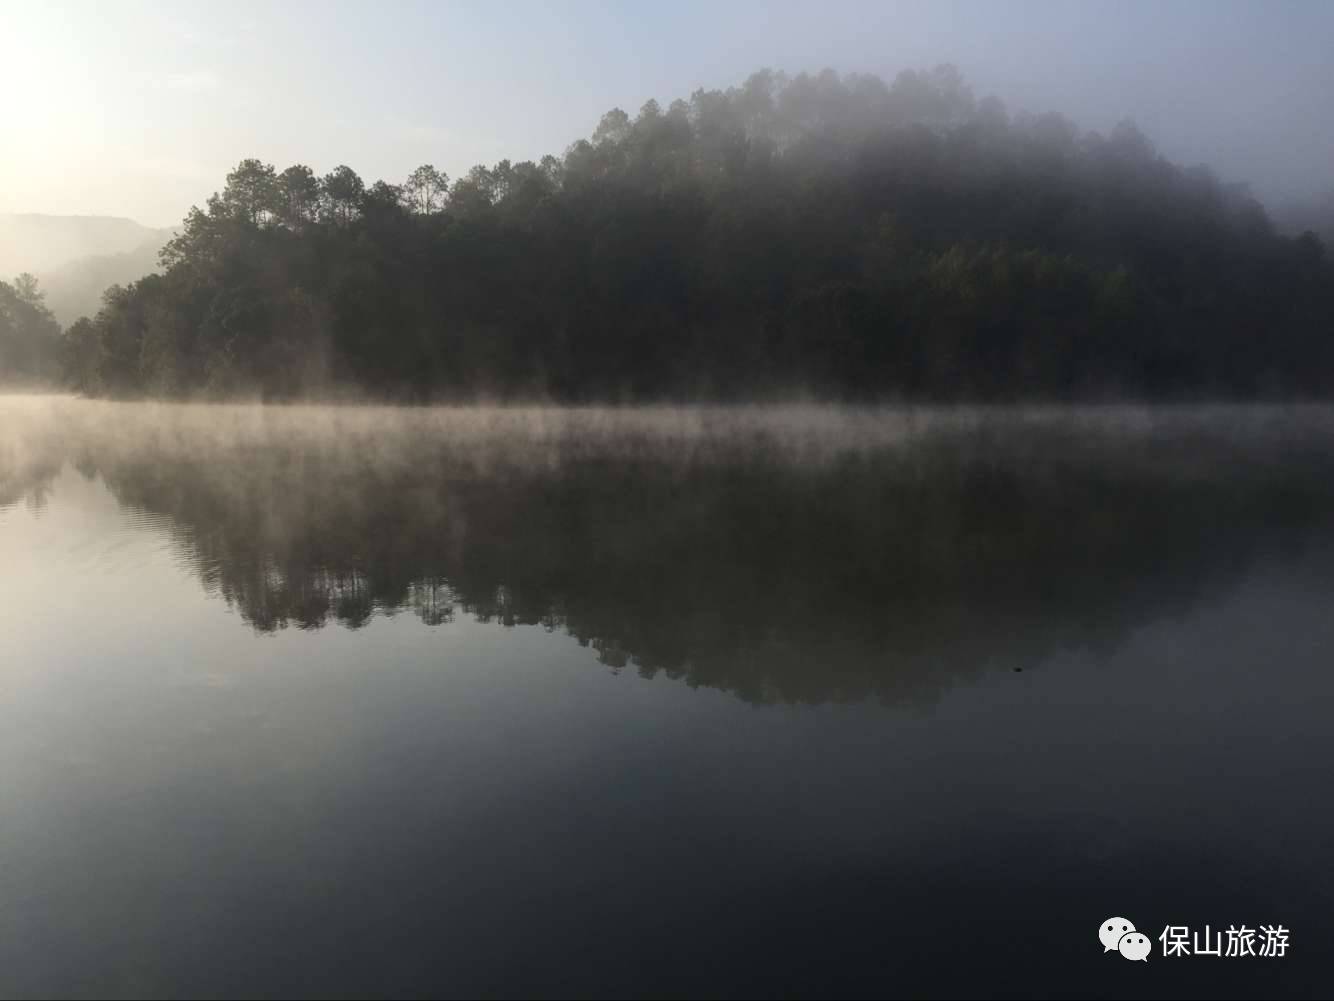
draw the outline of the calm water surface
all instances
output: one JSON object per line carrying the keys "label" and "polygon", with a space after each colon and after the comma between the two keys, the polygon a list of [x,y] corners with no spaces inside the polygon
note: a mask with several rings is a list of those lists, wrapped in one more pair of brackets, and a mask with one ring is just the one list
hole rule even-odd
{"label": "calm water surface", "polygon": [[[786,995],[1326,995],[1331,980],[1334,814],[1334,412],[1318,408],[980,411],[703,410],[585,411],[152,406],[6,397],[0,411],[0,995]],[[1284,924],[1292,938],[1284,959],[1164,958],[1156,940],[1165,925]],[[1130,917],[1156,944],[1147,965],[1103,954],[1096,930],[1109,915]]]}

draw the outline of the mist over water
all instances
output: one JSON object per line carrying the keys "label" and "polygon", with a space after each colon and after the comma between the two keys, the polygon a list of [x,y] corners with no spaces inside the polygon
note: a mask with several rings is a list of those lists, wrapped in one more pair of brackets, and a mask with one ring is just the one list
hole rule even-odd
{"label": "mist over water", "polygon": [[[8,903],[0,914],[0,983],[5,993],[393,995],[950,993],[1100,996],[1153,987],[1185,994],[1315,996],[1333,884],[1315,865],[1334,829],[1322,790],[1332,777],[1329,589],[1334,577],[1334,413],[1327,407],[1171,408],[420,408],[135,404],[12,395],[0,400],[0,586],[5,648],[0,734],[0,861]],[[1107,912],[1128,913],[1153,938],[1164,924],[1285,923],[1297,944],[1284,962],[1101,964],[1094,929]]]}

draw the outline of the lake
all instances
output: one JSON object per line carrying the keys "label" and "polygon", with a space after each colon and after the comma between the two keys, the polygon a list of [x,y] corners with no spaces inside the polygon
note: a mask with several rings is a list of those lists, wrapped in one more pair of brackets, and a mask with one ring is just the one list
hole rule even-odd
{"label": "lake", "polygon": [[[708,995],[1323,996],[1329,987],[1334,827],[1334,409],[1321,407],[845,408],[818,406],[589,409],[155,405],[10,395],[0,398],[0,988],[4,996]],[[1163,955],[1163,929],[1282,926],[1290,936],[1283,956]],[[1129,918],[1154,944],[1147,964],[1103,951],[1098,928],[1110,916]]]}

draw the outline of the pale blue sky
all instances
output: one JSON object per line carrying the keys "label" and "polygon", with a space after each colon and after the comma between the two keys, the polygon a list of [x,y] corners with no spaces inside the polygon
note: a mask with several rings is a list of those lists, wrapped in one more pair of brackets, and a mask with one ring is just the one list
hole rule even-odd
{"label": "pale blue sky", "polygon": [[980,94],[995,93],[1013,110],[1062,110],[1086,128],[1104,129],[1130,116],[1175,160],[1212,163],[1226,178],[1249,180],[1268,198],[1334,186],[1334,2],[1138,2],[714,3],[366,3],[99,2],[0,0],[0,89],[7,109],[0,141],[0,210],[115,214],[166,226],[218,187],[228,167],[251,154],[283,166],[304,161],[321,173],[344,161],[368,179],[400,180],[414,165],[430,161],[456,175],[476,162],[539,157],[591,132],[603,110],[618,104],[632,113],[650,96],[666,102],[700,87],[727,87],[760,67],[875,72],[889,79],[901,69],[954,61]]}

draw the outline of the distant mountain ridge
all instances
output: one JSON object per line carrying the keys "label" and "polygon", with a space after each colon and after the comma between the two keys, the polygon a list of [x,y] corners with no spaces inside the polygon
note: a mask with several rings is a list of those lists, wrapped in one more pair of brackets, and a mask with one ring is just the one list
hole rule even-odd
{"label": "distant mountain ridge", "polygon": [[131,251],[152,240],[169,238],[170,230],[157,230],[123,217],[0,213],[0,275],[10,275],[25,271],[36,273],[55,270],[80,258]]}
{"label": "distant mountain ridge", "polygon": [[161,236],[155,237],[133,249],[121,253],[97,255],[77,259],[53,271],[38,274],[39,286],[45,293],[47,305],[62,326],[68,326],[81,316],[94,317],[100,308],[103,292],[114,285],[126,285],[159,270],[158,255],[171,233],[164,231]]}
{"label": "distant mountain ridge", "polygon": [[0,280],[8,280],[25,271],[35,274],[47,296],[47,304],[63,326],[83,315],[96,314],[103,290],[112,285],[129,283],[157,269],[157,253],[172,235],[172,229],[154,229],[124,217],[0,213]]}

